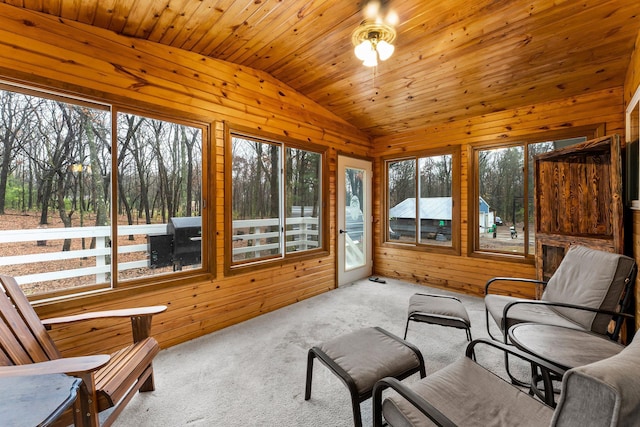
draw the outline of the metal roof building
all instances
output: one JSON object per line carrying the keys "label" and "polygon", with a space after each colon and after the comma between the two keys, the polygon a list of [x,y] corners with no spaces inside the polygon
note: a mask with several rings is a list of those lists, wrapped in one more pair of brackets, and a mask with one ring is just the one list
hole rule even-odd
{"label": "metal roof building", "polygon": [[[431,198],[420,198],[420,219],[452,220],[452,197],[433,197]],[[415,219],[416,215],[416,198],[407,198],[389,210],[389,216],[392,218],[406,218]]]}

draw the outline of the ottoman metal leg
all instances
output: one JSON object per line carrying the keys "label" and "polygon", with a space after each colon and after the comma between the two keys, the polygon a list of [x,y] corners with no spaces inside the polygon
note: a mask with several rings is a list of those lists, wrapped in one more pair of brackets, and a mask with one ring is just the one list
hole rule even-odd
{"label": "ottoman metal leg", "polygon": [[[365,328],[313,347],[308,351],[305,393],[305,400],[309,400],[311,396],[314,358],[316,358],[340,379],[348,388],[351,400],[354,423],[354,427],[362,427],[362,422],[360,403],[372,396],[373,386],[377,380],[390,376],[401,380],[415,373],[419,372],[422,379],[426,376],[423,358],[419,350],[411,344],[380,328]],[[371,371],[377,373],[373,376],[363,376],[358,369],[349,369],[364,363]],[[339,356],[344,367],[335,361]]]}
{"label": "ottoman metal leg", "polygon": [[404,339],[406,339],[410,320],[411,321],[421,322],[443,326],[453,327],[465,330],[468,342],[472,341],[470,320],[467,312],[461,301],[457,297],[442,295],[416,293],[410,299],[407,321],[405,328]]}
{"label": "ottoman metal leg", "polygon": [[317,357],[321,362],[337,376],[340,378],[347,387],[349,391],[351,399],[354,423],[354,427],[362,427],[362,422],[360,404],[366,397],[363,399],[359,396],[357,388],[355,383],[351,376],[320,349],[317,347],[312,347],[308,353],[307,374],[306,381],[305,400],[309,400],[311,395],[313,368],[313,359]]}

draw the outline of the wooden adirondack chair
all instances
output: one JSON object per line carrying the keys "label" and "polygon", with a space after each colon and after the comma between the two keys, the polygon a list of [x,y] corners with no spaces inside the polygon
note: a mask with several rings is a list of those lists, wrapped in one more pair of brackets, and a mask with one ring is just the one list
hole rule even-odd
{"label": "wooden adirondack chair", "polygon": [[[159,351],[159,343],[150,334],[152,315],[166,311],[166,306],[143,307],[134,309],[114,310],[82,314],[41,321],[14,278],[0,274],[0,319],[0,375],[12,375],[24,370],[28,373],[67,373],[83,380],[74,411],[66,411],[58,421],[59,425],[100,426],[98,414],[109,408],[114,408],[103,421],[103,426],[110,426],[115,419],[137,391],[154,391],[152,360]],[[133,344],[112,354],[110,358],[104,355],[84,358],[63,358],[46,330],[47,326],[55,324],[102,318],[108,317],[130,317],[132,324]],[[23,365],[23,369],[16,369],[15,365]]]}

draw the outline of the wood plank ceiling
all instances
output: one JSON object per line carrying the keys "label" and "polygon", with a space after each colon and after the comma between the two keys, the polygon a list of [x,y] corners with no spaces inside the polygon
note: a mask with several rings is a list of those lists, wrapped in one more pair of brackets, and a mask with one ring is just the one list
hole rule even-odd
{"label": "wood plank ceiling", "polygon": [[361,2],[340,0],[0,0],[5,3],[108,29],[120,34],[145,39],[265,71],[328,109],[373,137],[393,134],[442,123],[622,85],[640,25],[640,2],[636,0],[475,0],[390,0],[388,4],[400,17],[395,55],[375,69],[365,67],[354,57],[350,34],[362,19]]}

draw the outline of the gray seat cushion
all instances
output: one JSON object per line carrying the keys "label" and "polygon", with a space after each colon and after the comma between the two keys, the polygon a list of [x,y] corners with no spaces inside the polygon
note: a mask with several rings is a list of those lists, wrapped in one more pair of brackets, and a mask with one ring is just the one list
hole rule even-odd
{"label": "gray seat cushion", "polygon": [[470,328],[470,320],[467,312],[463,304],[458,299],[448,296],[424,294],[417,293],[410,297],[408,311],[408,315],[418,321],[446,326],[451,326],[465,328]]}
{"label": "gray seat cushion", "polygon": [[420,368],[420,359],[412,349],[397,339],[391,337],[375,328],[365,328],[341,336],[316,346],[344,370],[353,380],[360,395],[371,391],[375,382],[384,377],[397,377],[409,371]]}
{"label": "gray seat cushion", "polygon": [[[593,249],[578,245],[570,247],[555,273],[549,281],[541,298],[543,301],[564,303],[612,311],[617,310],[625,285],[625,281],[632,273],[635,263],[633,259],[626,256]],[[503,308],[510,302],[524,299],[501,295],[489,294],[485,296],[485,308],[503,331],[516,323],[527,322],[542,323],[592,331],[604,335],[613,316],[605,314],[559,307],[528,304],[519,304],[510,309],[508,315],[508,324],[503,324]]]}
{"label": "gray seat cushion", "polygon": [[528,322],[549,324],[584,330],[583,326],[568,319],[562,316],[556,311],[549,306],[529,304],[517,304],[510,309],[508,315],[508,323],[506,326],[503,321],[503,311],[505,306],[509,303],[515,301],[531,301],[526,299],[494,294],[490,294],[485,297],[485,306],[491,316],[501,328],[501,330],[505,330],[517,323]]}
{"label": "gray seat cushion", "polygon": [[603,360],[569,370],[563,377],[562,388],[563,392],[557,406],[552,425],[566,427],[630,426],[640,424],[640,338],[637,338],[619,354]]}
{"label": "gray seat cushion", "polygon": [[[446,367],[408,386],[458,425],[483,427],[500,426],[540,426],[549,425],[553,414],[553,410],[466,357],[462,357]],[[407,426],[434,426],[430,420],[403,398],[393,392],[383,403],[383,414],[388,423],[394,427]]]}
{"label": "gray seat cushion", "polygon": [[[574,245],[569,248],[558,268],[549,281],[541,298],[546,301],[563,302],[594,308],[610,310],[615,310],[617,306],[624,287],[624,278],[629,275],[633,264],[633,260],[622,255],[588,248],[584,246]],[[567,318],[581,325],[588,330],[593,330],[599,333],[604,333],[611,316],[605,316],[604,325],[594,328],[596,313],[585,311],[579,311],[566,308],[556,307],[555,310]]]}

